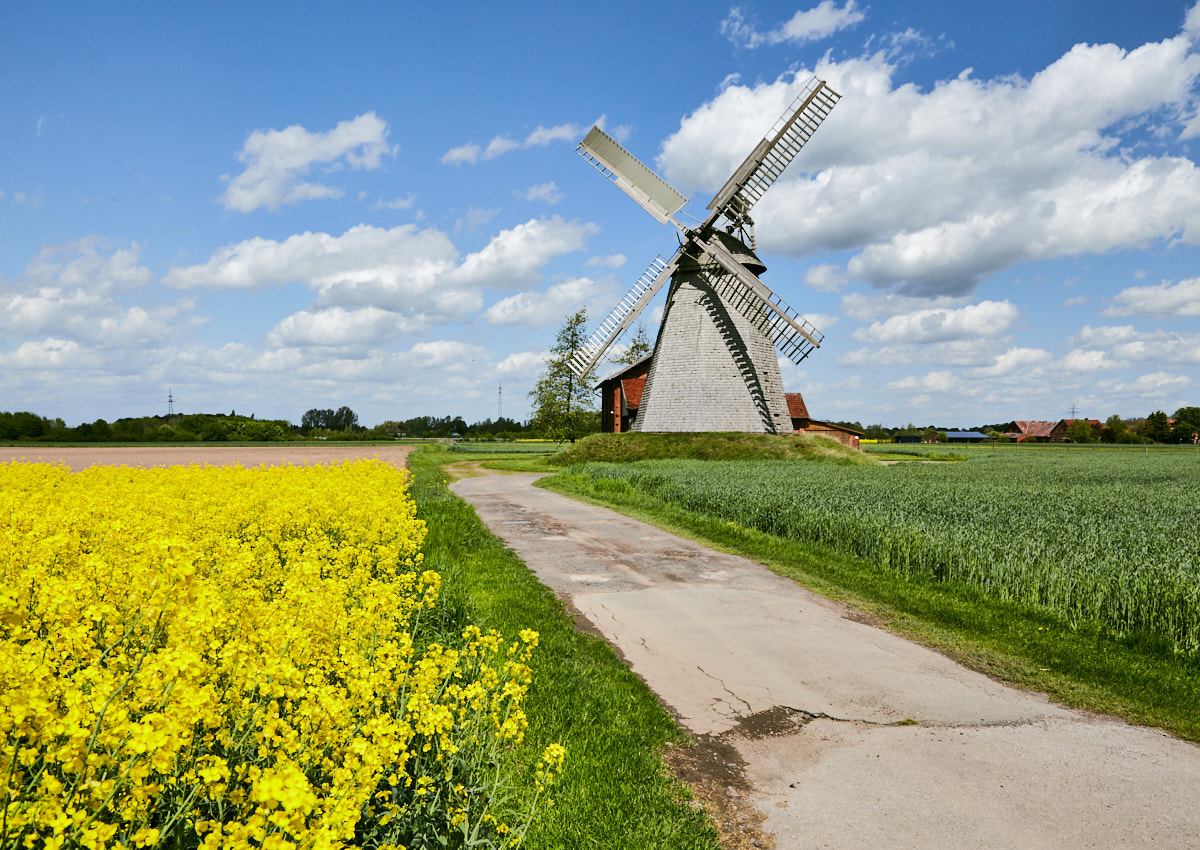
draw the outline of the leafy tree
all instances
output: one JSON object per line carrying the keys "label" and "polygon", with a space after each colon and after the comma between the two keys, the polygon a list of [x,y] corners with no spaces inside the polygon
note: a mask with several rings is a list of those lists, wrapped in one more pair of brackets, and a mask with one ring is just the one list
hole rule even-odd
{"label": "leafy tree", "polygon": [[532,425],[536,431],[551,439],[572,440],[599,427],[591,389],[592,372],[579,379],[568,365],[571,354],[580,348],[586,340],[587,308],[582,308],[566,318],[558,333],[545,368],[530,395],[533,401],[534,409]]}
{"label": "leafy tree", "polygon": [[1160,410],[1149,415],[1145,422],[1143,435],[1157,443],[1165,443],[1170,439],[1171,431],[1169,420],[1165,412]]}
{"label": "leafy tree", "polygon": [[1192,443],[1196,434],[1200,433],[1200,407],[1180,407],[1172,417],[1175,421],[1172,427],[1172,439],[1180,443]]}
{"label": "leafy tree", "polygon": [[1092,427],[1089,421],[1084,419],[1074,419],[1068,426],[1066,432],[1066,436],[1071,442],[1078,443],[1091,443],[1097,441]]}
{"label": "leafy tree", "polygon": [[347,432],[357,430],[359,426],[358,417],[348,406],[340,406],[333,415],[329,426],[330,430]]}
{"label": "leafy tree", "polygon": [[1106,442],[1112,442],[1117,443],[1124,442],[1128,431],[1128,424],[1118,415],[1114,414],[1105,421],[1104,428],[1102,435]]}
{"label": "leafy tree", "polygon": [[335,411],[331,409],[310,409],[302,417],[300,427],[302,432],[307,435],[313,431],[322,429],[338,432],[351,432],[360,430],[357,414],[347,406],[342,406]]}
{"label": "leafy tree", "polygon": [[632,365],[648,355],[652,350],[644,325],[639,321],[635,333],[622,354],[618,357],[611,358],[611,363],[622,365]]}

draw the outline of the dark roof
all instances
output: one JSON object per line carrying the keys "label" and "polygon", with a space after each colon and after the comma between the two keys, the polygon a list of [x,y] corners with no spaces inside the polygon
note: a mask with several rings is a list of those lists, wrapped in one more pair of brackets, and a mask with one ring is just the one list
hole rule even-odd
{"label": "dark roof", "polygon": [[946,431],[945,436],[949,439],[988,439],[987,435],[977,431]]}
{"label": "dark roof", "polygon": [[790,418],[795,419],[809,419],[810,417],[805,403],[801,393],[797,392],[785,393]]}

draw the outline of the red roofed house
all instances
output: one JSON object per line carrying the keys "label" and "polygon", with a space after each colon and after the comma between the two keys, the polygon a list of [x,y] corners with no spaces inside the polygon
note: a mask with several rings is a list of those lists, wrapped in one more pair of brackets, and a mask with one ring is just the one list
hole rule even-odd
{"label": "red roofed house", "polygon": [[833,438],[846,445],[856,449],[860,448],[860,439],[863,433],[839,425],[810,418],[807,408],[801,393],[785,393],[793,429],[798,432],[821,435]]}
{"label": "red roofed house", "polygon": [[600,384],[599,389],[601,397],[601,431],[606,432],[624,432],[630,430],[631,423],[641,403],[641,397],[652,360],[652,354],[647,356],[606,378]]}
{"label": "red roofed house", "polygon": [[[1059,443],[1067,441],[1067,430],[1075,419],[1065,419],[1055,422],[1031,420],[1018,420],[1014,421],[1017,430],[1013,432],[1006,432],[1003,436],[1019,442],[1042,442]],[[1091,425],[1095,434],[1099,435],[1103,426],[1099,420],[1085,420]]]}

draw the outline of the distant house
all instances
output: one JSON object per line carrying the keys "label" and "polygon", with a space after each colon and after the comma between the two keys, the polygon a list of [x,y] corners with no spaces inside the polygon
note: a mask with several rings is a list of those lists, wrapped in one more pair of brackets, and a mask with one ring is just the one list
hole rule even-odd
{"label": "distant house", "polygon": [[[1018,420],[1014,421],[1017,431],[1006,432],[1003,436],[1018,442],[1032,442],[1061,443],[1067,441],[1067,430],[1076,419],[1063,419],[1056,422],[1032,420]],[[1085,420],[1092,426],[1094,433],[1099,434],[1103,426],[1099,420]]]}
{"label": "distant house", "polygon": [[947,431],[943,434],[948,442],[957,443],[978,443],[990,439],[987,435],[977,431]]}
{"label": "distant house", "polygon": [[832,423],[813,419],[809,415],[806,404],[803,399],[802,394],[798,393],[785,393],[793,429],[798,432],[821,435],[833,438],[846,445],[856,449],[860,448],[860,441],[863,436],[862,432]]}

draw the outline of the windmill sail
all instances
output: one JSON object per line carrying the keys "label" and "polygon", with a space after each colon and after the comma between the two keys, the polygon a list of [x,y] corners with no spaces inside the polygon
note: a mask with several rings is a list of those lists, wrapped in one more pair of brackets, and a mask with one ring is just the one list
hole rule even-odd
{"label": "windmill sail", "polygon": [[731,177],[708,205],[714,216],[725,215],[730,221],[741,222],[752,207],[776,180],[828,115],[842,96],[814,76],[756,148]]}
{"label": "windmill sail", "polygon": [[818,329],[785,302],[725,249],[716,238],[711,238],[700,244],[727,273],[716,278],[714,290],[766,334],[779,351],[798,365],[811,351],[820,346],[823,336]]}
{"label": "windmill sail", "polygon": [[568,364],[572,371],[581,378],[588,374],[616,339],[626,330],[649,303],[678,266],[678,255],[669,263],[659,256],[654,259],[628,292],[600,324],[589,338],[569,359]]}
{"label": "windmill sail", "polygon": [[686,198],[672,187],[598,127],[594,126],[577,148],[578,153],[661,222],[665,224],[673,221],[672,217],[687,202]]}

